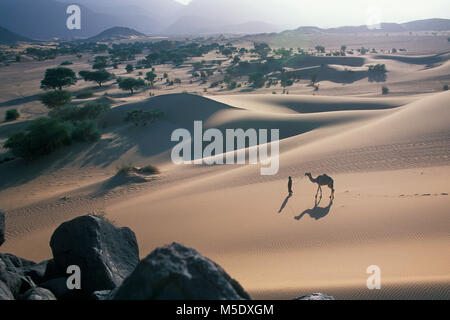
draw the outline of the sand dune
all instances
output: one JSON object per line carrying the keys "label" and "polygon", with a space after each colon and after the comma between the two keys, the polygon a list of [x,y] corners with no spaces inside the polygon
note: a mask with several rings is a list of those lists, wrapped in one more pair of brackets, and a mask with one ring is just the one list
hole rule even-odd
{"label": "sand dune", "polygon": [[[450,130],[449,92],[434,95],[387,98],[252,95],[200,97],[191,95],[167,95],[114,108],[106,120],[111,124],[102,141],[87,149],[83,147],[62,159],[56,154],[53,166],[41,163],[43,175],[29,178],[14,186],[4,184],[0,196],[8,211],[8,240],[1,250],[38,260],[49,257],[48,239],[55,226],[68,218],[93,210],[106,210],[108,217],[120,225],[127,225],[136,232],[142,255],[162,244],[178,241],[194,247],[221,264],[257,298],[289,298],[313,291],[327,291],[341,298],[447,298],[450,268],[448,211]],[[176,166],[171,163],[169,136],[173,129],[181,127],[191,128],[193,120],[203,120],[206,128],[280,128],[280,172],[274,176],[259,176],[259,166]],[[116,165],[126,161],[157,162],[163,173],[154,180],[143,184],[108,185]],[[167,114],[164,120],[148,128],[135,128],[123,124],[123,117],[134,108],[161,109]],[[316,187],[303,176],[308,170],[315,175],[326,172],[334,177],[337,191],[333,203],[328,199],[329,191],[325,187],[322,202],[317,206],[313,205]],[[382,267],[385,290],[377,294],[365,290],[366,269],[371,263]],[[289,174],[294,178],[294,196],[286,198],[286,179]],[[19,163],[2,166],[2,174],[15,171]],[[17,201],[21,194],[31,193],[30,200]],[[73,181],[59,185],[56,181]]]}

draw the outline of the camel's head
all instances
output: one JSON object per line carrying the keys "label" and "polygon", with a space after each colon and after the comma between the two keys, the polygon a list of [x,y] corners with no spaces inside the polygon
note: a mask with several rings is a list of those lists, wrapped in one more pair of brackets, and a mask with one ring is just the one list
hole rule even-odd
{"label": "camel's head", "polygon": [[305,176],[311,176],[311,173],[305,173]]}

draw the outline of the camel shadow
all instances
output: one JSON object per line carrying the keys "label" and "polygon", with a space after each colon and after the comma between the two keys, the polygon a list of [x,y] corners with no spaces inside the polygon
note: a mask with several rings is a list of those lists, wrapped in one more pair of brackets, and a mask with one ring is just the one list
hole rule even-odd
{"label": "camel shadow", "polygon": [[333,199],[330,199],[330,202],[327,207],[319,207],[320,201],[315,203],[314,207],[310,209],[308,209],[304,211],[299,215],[295,217],[293,217],[297,220],[298,220],[302,219],[305,214],[309,214],[312,219],[318,220],[323,218],[327,216],[330,212],[331,208],[333,204]]}
{"label": "camel shadow", "polygon": [[289,194],[285,199],[282,204],[278,212],[279,213],[281,213],[283,211],[289,200],[292,196],[292,193],[289,193]]}

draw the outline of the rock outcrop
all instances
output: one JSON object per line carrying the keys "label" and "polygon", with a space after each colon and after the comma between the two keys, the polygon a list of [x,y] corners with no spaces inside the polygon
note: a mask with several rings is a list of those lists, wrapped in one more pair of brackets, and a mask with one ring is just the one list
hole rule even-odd
{"label": "rock outcrop", "polygon": [[1,209],[0,212],[0,247],[5,241],[5,214]]}
{"label": "rock outcrop", "polygon": [[36,287],[30,289],[23,294],[18,298],[21,300],[56,300],[56,298],[51,291],[48,290],[43,288]]}
{"label": "rock outcrop", "polygon": [[0,299],[10,300],[11,299],[17,299],[21,294],[36,286],[30,277],[26,276],[21,272],[21,268],[25,266],[33,265],[34,262],[24,259],[15,256],[10,254],[0,254]]}
{"label": "rock outcrop", "polygon": [[293,300],[335,300],[334,297],[321,293],[312,293],[314,294],[302,296],[295,299]]}
{"label": "rock outcrop", "polygon": [[174,242],[173,244],[156,249],[149,255],[139,263],[134,271],[122,284],[114,294],[114,299],[119,300],[179,299],[182,300],[186,299],[193,300],[205,299],[218,300],[230,300],[251,299],[249,295],[236,280],[232,279],[221,267],[195,250]]}
{"label": "rock outcrop", "polygon": [[125,278],[132,273],[139,261],[139,256],[138,247],[135,235],[129,228],[120,228],[116,227],[101,217],[93,215],[85,215],[61,224],[55,231],[51,237],[50,244],[53,254],[55,264],[58,270],[65,273],[68,267],[74,265],[79,266],[81,273],[81,289],[83,294],[90,295],[96,291],[113,289],[120,285]]}
{"label": "rock outcrop", "polygon": [[[143,260],[139,262],[139,251],[135,235],[130,229],[116,227],[101,217],[94,215],[86,215],[61,224],[52,235],[50,243],[54,258],[38,263],[7,254],[0,254],[0,300],[39,300],[74,299],[107,300],[240,300],[251,298],[238,282],[229,276],[223,268],[194,249],[175,243],[155,249]],[[67,267],[76,265],[80,268],[81,289],[72,289],[68,287]],[[334,300],[334,298],[325,294],[316,293],[300,297],[294,300]]]}

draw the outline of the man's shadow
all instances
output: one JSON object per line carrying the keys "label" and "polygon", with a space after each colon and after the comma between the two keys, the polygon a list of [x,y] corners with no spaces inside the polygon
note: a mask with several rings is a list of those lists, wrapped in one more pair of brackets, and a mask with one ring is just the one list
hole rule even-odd
{"label": "man's shadow", "polygon": [[328,215],[333,204],[333,199],[330,199],[330,204],[326,207],[319,207],[320,201],[319,202],[315,202],[315,206],[313,208],[303,211],[300,215],[295,217],[296,220],[300,220],[305,214],[309,214],[312,219],[318,220]]}
{"label": "man's shadow", "polygon": [[279,210],[278,213],[281,213],[287,204],[289,200],[292,196],[292,193],[288,193],[290,194],[286,197]]}

